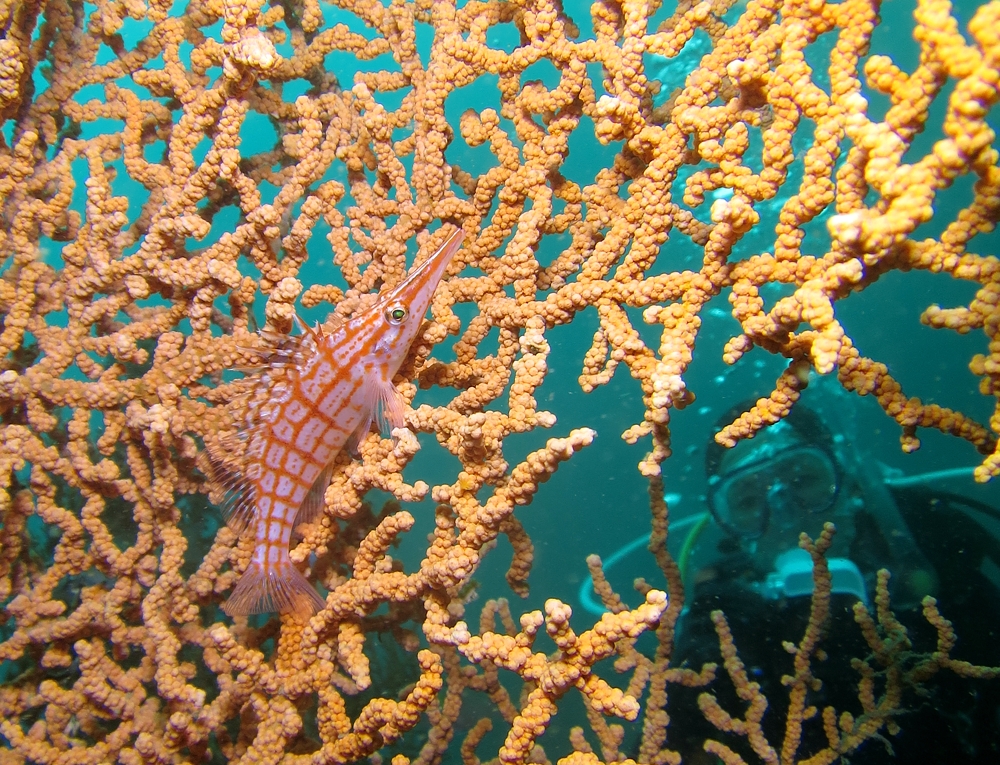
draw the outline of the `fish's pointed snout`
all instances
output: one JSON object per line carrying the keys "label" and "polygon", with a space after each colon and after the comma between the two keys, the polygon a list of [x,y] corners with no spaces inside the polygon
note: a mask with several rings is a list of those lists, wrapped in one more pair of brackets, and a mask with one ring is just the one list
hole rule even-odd
{"label": "fish's pointed snout", "polygon": [[459,228],[455,227],[445,240],[433,254],[416,267],[410,277],[418,277],[426,272],[427,282],[435,285],[443,278],[445,271],[464,240],[464,232]]}
{"label": "fish's pointed snout", "polygon": [[424,317],[433,295],[444,275],[448,266],[464,239],[464,232],[455,226],[452,231],[434,253],[414,268],[408,276],[387,296],[387,300],[403,302],[409,307],[410,315]]}

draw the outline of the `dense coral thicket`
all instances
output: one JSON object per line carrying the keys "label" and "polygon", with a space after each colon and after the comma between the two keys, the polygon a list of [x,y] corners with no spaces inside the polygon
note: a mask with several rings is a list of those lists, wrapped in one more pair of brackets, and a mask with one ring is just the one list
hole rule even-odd
{"label": "dense coral thicket", "polygon": [[[718,435],[731,444],[787,414],[812,368],[877,401],[902,428],[904,449],[916,448],[918,427],[933,427],[971,441],[984,456],[981,479],[1000,471],[1000,412],[988,426],[907,396],[880,361],[861,355],[836,318],[836,302],[892,271],[930,270],[979,284],[965,308],[927,308],[923,321],[936,328],[986,334],[970,366],[991,398],[1000,379],[1000,261],[976,250],[975,237],[994,228],[1000,207],[1000,168],[989,118],[1000,94],[1000,2],[985,2],[961,31],[946,1],[920,0],[914,34],[921,57],[911,72],[868,50],[880,7],[872,0],[683,1],[668,12],[657,2],[607,0],[569,12],[554,0],[345,2],[236,0],[0,1],[0,203],[0,488],[0,706],[3,761],[53,763],[221,760],[343,762],[379,753],[417,726],[421,762],[494,757],[482,744],[492,724],[504,724],[501,762],[539,761],[566,750],[566,742],[539,740],[566,694],[581,693],[602,759],[617,760],[623,731],[604,716],[643,720],[641,761],[666,762],[666,683],[706,684],[714,673],[669,668],[670,642],[682,599],[679,576],[661,547],[667,523],[658,471],[670,452],[670,413],[692,399],[684,379],[708,300],[727,293],[741,330],[720,351],[731,364],[755,346],[790,360],[771,393]],[[293,557],[329,595],[315,618],[231,623],[219,610],[253,544],[206,521],[222,498],[205,453],[235,430],[247,383],[228,373],[254,360],[256,300],[270,332],[291,332],[296,304],[349,314],[403,277],[416,246],[432,246],[443,222],[461,227],[466,237],[396,384],[411,403],[420,385],[449,392],[447,403],[412,407],[391,439],[372,432],[357,457],[338,456],[322,522],[304,525]],[[568,607],[554,599],[516,624],[503,604],[489,604],[477,629],[462,621],[471,575],[500,534],[516,553],[507,578],[516,591],[526,582],[533,548],[516,515],[560,464],[593,441],[590,428],[562,429],[534,397],[547,372],[547,332],[584,312],[600,317],[579,378],[585,391],[607,382],[623,364],[641,387],[645,407],[624,437],[651,444],[638,468],[651,481],[656,547],[673,592],[648,591],[636,611],[617,606],[584,633],[570,628]],[[387,552],[415,520],[395,502],[374,513],[362,500],[374,488],[407,503],[431,496],[439,508],[421,565],[407,570]],[[420,447],[415,433],[432,437],[461,463],[451,483],[434,485],[403,471]],[[863,728],[825,718],[831,760],[877,732],[892,713],[869,692]],[[400,681],[391,688],[371,688],[374,632],[399,648]],[[505,459],[505,440],[542,426],[557,435],[515,466]],[[683,80],[659,83],[646,67],[690,53],[696,42],[707,51]],[[452,742],[464,698],[487,694],[496,714]],[[770,200],[781,205],[767,252],[741,249]],[[975,177],[973,199],[961,210],[942,213],[934,200],[961,176]],[[668,236],[703,250],[700,267],[679,271],[664,253]],[[795,680],[801,726],[816,644],[806,635]],[[578,138],[611,146],[613,160],[599,167],[568,148]],[[594,664],[615,654],[625,675],[619,688],[595,672]],[[598,760],[582,731],[573,731],[572,762]],[[655,630],[661,646],[652,660],[633,648],[642,631]],[[325,257],[324,283],[302,284],[302,268]],[[461,147],[489,149],[487,168],[463,164]],[[876,92],[889,102],[882,118],[869,117],[866,99]],[[936,136],[930,151],[915,156],[913,140],[925,130]],[[939,667],[948,662],[948,629],[939,618]],[[787,295],[767,306],[761,287],[787,284]],[[659,346],[647,345],[635,319],[659,328]],[[825,244],[808,246],[805,235],[818,222],[829,234]],[[521,698],[499,681],[501,667],[521,679]],[[735,683],[746,681],[733,647],[725,661]],[[542,628],[557,647],[533,645]],[[915,235],[932,218],[940,235]]]}

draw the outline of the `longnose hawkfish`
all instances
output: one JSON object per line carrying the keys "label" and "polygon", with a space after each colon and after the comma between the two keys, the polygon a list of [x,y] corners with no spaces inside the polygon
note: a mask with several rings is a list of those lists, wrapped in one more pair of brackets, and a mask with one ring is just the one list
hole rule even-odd
{"label": "longnose hawkfish", "polygon": [[335,457],[347,443],[365,438],[375,417],[397,428],[403,424],[404,404],[392,381],[414,341],[434,293],[464,235],[455,228],[438,250],[369,308],[329,328],[302,326],[302,334],[284,338],[267,360],[268,367],[280,367],[280,382],[266,372],[261,377],[258,405],[253,408],[247,432],[243,474],[230,482],[229,525],[239,533],[252,529],[256,543],[250,562],[222,610],[232,616],[277,610],[309,616],[325,603],[290,559],[289,549],[293,527],[320,516]]}

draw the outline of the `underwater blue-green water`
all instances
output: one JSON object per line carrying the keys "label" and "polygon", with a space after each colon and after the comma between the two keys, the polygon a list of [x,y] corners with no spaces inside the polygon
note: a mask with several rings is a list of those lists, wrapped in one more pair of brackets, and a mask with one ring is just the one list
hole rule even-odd
{"label": "underwater blue-green water", "polygon": [[[584,630],[598,618],[579,597],[587,578],[586,557],[594,552],[607,559],[649,532],[648,484],[635,467],[650,447],[648,438],[628,446],[620,434],[643,417],[640,387],[623,366],[609,384],[585,395],[576,381],[598,321],[593,309],[545,335],[552,347],[547,378],[536,394],[540,406],[557,414],[554,428],[508,439],[504,451],[512,465],[550,438],[584,426],[597,430],[596,442],[563,464],[530,505],[517,511],[536,548],[529,595],[523,600],[512,593],[504,579],[511,549],[503,539],[477,572],[482,597],[510,597],[515,614],[542,607],[546,598],[558,598],[574,606],[574,626]],[[958,410],[987,423],[994,401],[978,392],[978,380],[967,368],[973,355],[988,351],[985,334],[932,330],[919,322],[920,313],[934,302],[946,307],[968,305],[978,286],[936,273],[891,273],[871,287],[837,303],[837,316],[861,353],[885,363],[908,395]],[[697,401],[672,416],[673,455],[664,465],[664,485],[674,522],[706,512],[705,448],[715,434],[717,418],[732,407],[768,394],[787,361],[756,348],[732,368],[721,362],[723,344],[739,331],[725,293],[706,306],[692,364],[684,378]],[[841,392],[834,379],[815,380],[805,398],[858,461],[909,476],[978,465],[979,455],[968,443],[927,429],[919,432],[923,447],[912,455],[900,452],[898,427],[873,401]],[[918,49],[912,38],[914,2],[890,0],[882,5],[882,21],[873,38],[871,53],[889,54],[905,71],[916,65]],[[598,144],[585,121],[574,137],[564,173],[583,184],[611,161],[617,147]],[[630,605],[641,601],[630,585],[636,576],[663,587],[664,581],[650,554],[641,546],[619,559],[608,573],[612,583]],[[648,57],[649,72],[663,80],[663,97],[680,84],[708,46],[706,37],[697,37],[675,62]],[[457,462],[427,437],[423,449],[405,475],[434,483],[453,481]],[[466,109],[500,108],[495,80],[487,77],[454,95],[446,105],[453,124]],[[919,236],[935,236],[971,198],[971,181],[963,179],[938,197],[935,219],[917,231]],[[741,241],[733,257],[739,259],[770,250],[781,198],[761,208],[762,225]],[[692,542],[688,573],[693,581],[718,558],[722,533],[710,522]],[[675,232],[662,251],[655,268],[663,272],[699,266],[700,250]],[[398,553],[412,566],[419,558],[433,521],[433,503],[426,502],[412,509],[419,520]],[[331,263],[321,223],[310,242],[310,259],[300,275],[303,282],[328,281]],[[975,485],[969,476],[942,479],[941,490],[962,493],[995,508],[1000,507],[1000,484]],[[356,72],[392,67],[387,55],[360,65],[349,54],[331,54],[326,63],[347,86]],[[446,156],[472,172],[482,172],[495,160],[487,149],[471,149],[457,137]],[[251,117],[244,128],[246,152],[270,148],[277,138],[266,119]],[[914,143],[913,156],[921,156],[939,136],[943,97],[933,107],[930,129]],[[579,719],[579,700],[567,699],[551,730],[563,736]],[[566,11],[589,37],[589,4],[576,0],[565,4]],[[810,229],[803,251],[820,255],[828,243],[823,225]],[[517,45],[517,30],[508,25],[494,30],[489,42],[500,47]],[[977,237],[971,249],[980,254],[999,254],[1000,234]],[[345,22],[354,30],[365,31],[352,14],[323,5],[327,22]],[[803,123],[796,141],[797,161],[791,178],[801,177],[801,153],[811,140],[809,124]],[[129,48],[146,33],[148,25],[129,21],[122,31]],[[130,181],[120,172],[117,191],[132,196],[138,209],[142,187]],[[216,216],[210,240],[236,221],[235,213]],[[955,9],[963,29],[979,3],[957,3]],[[527,76],[547,82],[558,76],[553,67],[541,64]],[[693,525],[689,524],[668,542],[676,556]],[[420,391],[416,403],[448,400],[440,391]],[[650,347],[658,347],[658,336],[633,315]],[[768,306],[788,291],[776,286],[762,291]],[[417,41],[422,50],[430,49],[431,30],[421,27]],[[826,49],[820,44],[810,61],[821,72]],[[986,568],[981,575],[1000,586],[1000,570]],[[73,166],[82,190],[87,167],[80,161]],[[544,244],[542,257],[558,253],[559,240]],[[98,120],[84,129],[98,134],[109,126]],[[283,91],[289,101],[298,94],[294,83]],[[674,8],[670,3],[656,14],[665,19]],[[382,101],[390,108],[398,96],[389,93]],[[996,520],[986,519],[985,528],[1000,531]],[[706,220],[711,199],[696,214]],[[309,320],[323,318],[318,310],[304,313]],[[346,177],[339,164],[328,177]],[[872,96],[873,113],[886,107]],[[746,7],[739,2],[729,14],[733,17]],[[991,124],[1000,128],[995,112]]]}

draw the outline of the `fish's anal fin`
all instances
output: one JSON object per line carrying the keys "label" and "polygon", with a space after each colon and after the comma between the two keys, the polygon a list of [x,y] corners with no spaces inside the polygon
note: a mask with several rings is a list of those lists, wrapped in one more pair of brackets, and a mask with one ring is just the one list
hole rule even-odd
{"label": "fish's anal fin", "polygon": [[310,523],[322,516],[325,503],[325,492],[330,483],[333,470],[332,462],[320,472],[306,496],[296,515],[295,523]]}
{"label": "fish's anal fin", "polygon": [[302,618],[307,618],[325,606],[325,601],[285,555],[283,559],[266,569],[262,564],[252,561],[238,582],[231,596],[222,606],[223,611],[231,617],[278,611],[282,613],[294,613]]}
{"label": "fish's anal fin", "polygon": [[360,424],[349,436],[344,447],[354,460],[360,458],[360,446],[371,430],[372,418],[370,415],[364,417]]}

